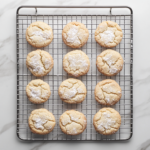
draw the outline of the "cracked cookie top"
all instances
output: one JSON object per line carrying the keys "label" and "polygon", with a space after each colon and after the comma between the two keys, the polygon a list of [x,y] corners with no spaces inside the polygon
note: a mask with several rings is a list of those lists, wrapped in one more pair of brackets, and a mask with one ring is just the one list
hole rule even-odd
{"label": "cracked cookie top", "polygon": [[80,80],[71,78],[69,79],[68,79],[62,82],[59,88],[59,92],[58,92],[60,97],[64,102],[72,104],[80,103],[85,99],[87,91],[86,92],[86,88],[84,84]]}
{"label": "cracked cookie top", "polygon": [[85,53],[80,50],[76,50],[72,51],[66,54],[63,59],[63,67],[66,72],[71,75],[75,77],[78,77],[85,74],[89,71],[90,67],[90,61],[88,57]]}
{"label": "cracked cookie top", "polygon": [[65,44],[70,47],[73,48],[79,48],[83,46],[87,41],[89,36],[89,32],[85,25],[79,22],[71,22],[67,24],[64,28],[62,32],[62,38]]}
{"label": "cracked cookie top", "polygon": [[26,87],[26,93],[28,98],[32,103],[39,104],[43,103],[47,101],[51,94],[50,87],[47,83],[39,79],[34,79],[36,80],[32,80]]}
{"label": "cracked cookie top", "polygon": [[120,92],[122,92],[120,87],[116,81],[109,79],[105,79],[107,80],[104,80],[98,83],[96,86],[94,94],[95,94],[95,98],[97,101],[98,102],[103,105],[113,105],[117,103],[120,99],[122,95],[122,93]]}
{"label": "cracked cookie top", "polygon": [[124,61],[123,60],[122,56],[117,52],[113,50],[109,49],[108,49],[104,51],[99,55],[98,54],[97,59],[96,64],[99,71],[100,72],[105,75],[108,76],[112,76],[117,74],[122,70]]}
{"label": "cracked cookie top", "polygon": [[39,49],[38,50],[30,52],[27,56],[26,63],[27,67],[31,72],[34,76],[40,77],[44,76],[50,72],[53,67],[53,63],[54,64],[52,56],[47,52]]}
{"label": "cracked cookie top", "polygon": [[117,132],[120,127],[121,123],[121,117],[120,115],[115,109],[107,107],[108,108],[103,108],[98,111],[95,115],[93,119],[93,124],[95,128],[95,130],[101,134],[105,135],[109,135],[114,133]]}
{"label": "cracked cookie top", "polygon": [[42,135],[50,133],[54,128],[55,124],[56,124],[55,119],[55,118],[51,112],[50,112],[46,109],[40,108],[42,109],[36,109],[32,111],[29,117],[28,122],[30,128],[32,132],[38,134],[42,134]]}
{"label": "cracked cookie top", "polygon": [[80,134],[85,130],[87,123],[87,122],[86,118],[83,113],[73,110],[69,110],[67,111],[66,111],[60,116],[59,123],[61,129],[65,134],[72,135],[76,135]]}
{"label": "cracked cookie top", "polygon": [[47,46],[52,42],[53,38],[53,32],[51,27],[47,24],[43,22],[37,21],[38,22],[34,22],[31,24],[30,25],[27,29],[26,32],[26,39],[29,43],[31,45],[37,48],[39,48]]}
{"label": "cracked cookie top", "polygon": [[123,35],[122,30],[118,24],[112,21],[105,21],[101,23],[100,23],[97,28],[95,32],[95,39],[97,42],[99,44],[104,47],[109,48],[115,47],[116,46],[121,42]]}

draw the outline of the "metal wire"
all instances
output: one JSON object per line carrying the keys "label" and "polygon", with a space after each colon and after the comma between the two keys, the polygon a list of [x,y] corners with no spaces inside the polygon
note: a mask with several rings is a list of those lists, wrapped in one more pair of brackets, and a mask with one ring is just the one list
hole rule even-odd
{"label": "metal wire", "polygon": [[[133,62],[133,21],[132,10],[130,15],[112,15],[112,13],[109,15],[44,15],[38,14],[38,8],[41,6],[34,6],[30,7],[26,6],[25,8],[36,8],[36,15],[18,14],[20,7],[17,11],[16,24],[17,66],[17,135],[21,140],[30,141],[41,140],[48,141],[46,140],[59,141],[77,140],[86,141],[106,141],[127,140],[131,138],[133,130],[132,131],[133,123],[133,80],[132,76]],[[88,56],[90,60],[91,64],[89,72],[85,75],[78,78],[86,85],[87,91],[87,95],[85,100],[80,104],[70,105],[72,104],[67,104],[61,101],[58,95],[58,90],[59,86],[63,80],[71,77],[63,70],[62,63],[63,58],[66,53],[73,49],[69,48],[62,42],[62,38],[61,33],[65,25],[71,21],[75,21],[82,22],[88,28],[89,32],[89,38],[87,43],[80,49],[85,52]],[[48,75],[40,78],[49,84],[51,89],[52,93],[48,101],[43,104],[37,105],[31,103],[28,99],[26,95],[26,86],[31,80],[36,79],[29,71],[26,66],[26,58],[28,53],[36,49],[28,44],[26,40],[25,33],[28,26],[33,22],[38,21],[42,21],[48,24],[52,27],[54,34],[54,38],[51,44],[43,49],[51,54],[54,60],[54,68]],[[115,105],[111,107],[115,109],[121,114],[122,120],[121,126],[117,133],[107,136],[102,135],[96,132],[93,126],[93,118],[96,112],[101,108],[106,107],[97,103],[94,97],[94,91],[96,84],[100,81],[108,78],[116,80],[121,87],[122,91],[122,99]],[[95,64],[97,55],[106,49],[97,44],[94,38],[94,33],[99,23],[108,20],[117,22],[121,27],[124,35],[122,40],[120,44],[113,49],[119,52],[122,56],[124,60],[124,64],[123,69],[118,75],[111,77],[107,77],[98,72]],[[28,126],[28,118],[32,110],[39,108],[46,108],[55,115],[56,121],[56,125],[54,129],[50,134],[44,135],[39,135],[33,134],[30,130]],[[59,126],[59,117],[64,111],[70,109],[74,109],[84,113],[87,119],[87,127],[83,133],[79,135],[75,136],[71,136],[63,134]],[[111,9],[115,7],[106,7]],[[41,8],[49,8],[44,6]]]}

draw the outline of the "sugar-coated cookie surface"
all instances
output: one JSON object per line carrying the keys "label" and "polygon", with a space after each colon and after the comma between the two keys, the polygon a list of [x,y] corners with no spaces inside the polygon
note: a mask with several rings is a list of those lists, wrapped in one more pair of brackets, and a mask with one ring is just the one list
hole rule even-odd
{"label": "sugar-coated cookie surface", "polygon": [[36,109],[32,111],[29,117],[28,123],[31,131],[34,133],[43,135],[46,134],[50,133],[54,128],[56,123],[55,120],[55,118],[53,114],[46,109],[40,108],[42,109]]}
{"label": "sugar-coated cookie surface", "polygon": [[97,42],[99,44],[104,47],[109,48],[115,47],[116,46],[121,42],[123,35],[122,30],[118,24],[112,21],[105,21],[101,23],[100,23],[97,28],[95,32],[95,39]]}
{"label": "sugar-coated cookie surface", "polygon": [[47,101],[51,94],[50,87],[47,83],[39,79],[34,79],[36,80],[33,80],[30,82],[29,83],[26,87],[26,93],[28,98],[32,103],[39,104],[43,103]]}
{"label": "sugar-coated cookie surface", "polygon": [[75,50],[73,51],[72,51],[66,54],[63,59],[63,69],[69,74],[75,77],[78,77],[85,74],[89,71],[90,67],[90,61],[88,57],[85,53],[80,50]]}
{"label": "sugar-coated cookie surface", "polygon": [[115,109],[107,107],[108,108],[103,108],[98,111],[95,115],[93,120],[93,124],[95,128],[95,130],[101,134],[106,135],[110,135],[116,132],[117,132],[120,127],[121,123],[121,117],[120,115]]}
{"label": "sugar-coated cookie surface", "polygon": [[47,75],[51,70],[53,68],[54,62],[52,57],[48,52],[38,49],[38,50],[30,52],[27,56],[26,63],[27,67],[34,76],[41,77]]}
{"label": "sugar-coated cookie surface", "polygon": [[80,134],[85,130],[87,123],[86,117],[85,117],[83,113],[73,110],[67,110],[69,111],[65,111],[60,117],[59,122],[60,127],[63,133],[64,132],[65,134],[72,135],[76,135]]}
{"label": "sugar-coated cookie surface", "polygon": [[62,82],[59,88],[58,92],[60,97],[64,102],[72,104],[80,103],[85,99],[87,91],[86,92],[86,88],[85,85],[81,81],[77,79],[70,78]]}
{"label": "sugar-coated cookie surface", "polygon": [[95,98],[97,101],[98,102],[103,105],[113,105],[117,103],[120,99],[122,95],[122,92],[120,87],[116,81],[109,79],[105,79],[107,80],[104,80],[98,83],[96,86],[94,94],[95,94]]}
{"label": "sugar-coated cookie surface", "polygon": [[97,68],[99,71],[100,72],[105,75],[108,76],[113,76],[117,74],[122,70],[124,61],[123,60],[122,56],[117,52],[113,50],[109,49],[108,49],[104,51],[99,55],[97,56],[97,60],[96,62]]}
{"label": "sugar-coated cookie surface", "polygon": [[79,48],[83,46],[87,41],[89,36],[89,32],[85,25],[79,22],[71,22],[67,24],[64,28],[62,32],[62,38],[65,44],[70,47],[73,48]]}
{"label": "sugar-coated cookie surface", "polygon": [[47,24],[43,22],[39,21],[35,22],[34,22],[31,24],[30,25],[27,29],[26,32],[26,39],[30,45],[35,46],[33,47],[39,48],[47,46],[52,42],[53,38],[53,32],[51,27]]}

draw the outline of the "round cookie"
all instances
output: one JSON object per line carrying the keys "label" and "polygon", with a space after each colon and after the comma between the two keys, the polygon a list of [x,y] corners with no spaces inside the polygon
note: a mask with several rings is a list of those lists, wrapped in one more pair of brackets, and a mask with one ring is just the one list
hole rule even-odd
{"label": "round cookie", "polygon": [[98,71],[107,76],[113,76],[117,74],[122,70],[124,61],[123,60],[122,56],[117,52],[113,50],[109,49],[104,51],[99,55],[98,54],[97,59],[96,63]]}
{"label": "round cookie", "polygon": [[54,64],[52,56],[47,52],[39,49],[38,50],[30,52],[27,56],[26,63],[27,67],[34,76],[41,77],[46,75],[50,72],[53,67]]}
{"label": "round cookie", "polygon": [[72,51],[66,54],[63,59],[63,67],[66,72],[71,75],[75,77],[80,77],[78,76],[84,75],[89,71],[90,67],[90,61],[88,57],[85,53],[80,50],[75,50],[73,51]]}
{"label": "round cookie", "polygon": [[64,28],[62,32],[62,38],[65,44],[70,47],[73,48],[79,48],[83,46],[87,41],[89,36],[89,32],[85,25],[79,22],[71,22],[67,24]]}
{"label": "round cookie", "polygon": [[95,32],[95,39],[98,44],[102,46],[107,48],[111,48],[116,46],[121,42],[123,35],[122,30],[118,24],[112,21],[105,21],[101,23],[100,23],[97,28]]}
{"label": "round cookie", "polygon": [[39,104],[43,103],[47,101],[51,94],[50,87],[47,83],[39,79],[34,79],[36,80],[32,80],[26,87],[26,93],[28,98],[32,103]]}
{"label": "round cookie", "polygon": [[104,80],[100,82],[96,85],[95,92],[94,91],[96,101],[103,105],[113,105],[117,103],[120,99],[122,95],[120,86],[118,84],[116,81],[109,79],[105,79],[107,80]]}
{"label": "round cookie", "polygon": [[101,134],[106,135],[110,135],[116,132],[117,132],[120,127],[121,123],[121,117],[120,115],[115,109],[107,107],[108,108],[103,108],[98,111],[95,115],[93,119],[93,124],[95,128],[96,131]]}
{"label": "round cookie", "polygon": [[68,135],[76,135],[80,134],[85,130],[87,123],[87,122],[86,118],[83,113],[73,110],[67,110],[69,111],[65,111],[60,117],[59,122],[60,127],[62,131],[63,132]]}
{"label": "round cookie", "polygon": [[51,27],[47,24],[43,22],[37,21],[38,22],[34,22],[31,24],[30,25],[27,29],[26,32],[26,39],[30,45],[32,45],[34,47],[39,48],[47,46],[52,42],[53,38],[53,32]]}
{"label": "round cookie", "polygon": [[71,78],[69,79],[68,79],[62,82],[59,88],[59,91],[58,92],[60,97],[64,102],[72,104],[81,103],[83,100],[84,102],[85,96],[86,98],[86,93],[87,93],[85,85],[80,80]]}
{"label": "round cookie", "polygon": [[56,124],[54,115],[46,109],[40,108],[42,109],[36,109],[32,111],[29,117],[28,122],[30,129],[33,133],[40,134],[42,135],[50,133],[54,128],[55,124]]}

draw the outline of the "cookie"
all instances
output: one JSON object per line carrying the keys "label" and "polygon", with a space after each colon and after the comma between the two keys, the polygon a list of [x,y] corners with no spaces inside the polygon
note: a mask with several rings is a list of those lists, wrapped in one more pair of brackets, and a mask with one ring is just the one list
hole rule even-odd
{"label": "cookie", "polygon": [[117,103],[120,99],[122,95],[122,92],[120,87],[116,81],[109,79],[105,79],[107,80],[104,80],[100,82],[96,85],[95,92],[94,91],[96,101],[103,105],[113,105]]}
{"label": "cookie", "polygon": [[52,42],[53,38],[53,32],[51,27],[47,24],[43,22],[37,21],[38,22],[34,22],[31,24],[30,25],[27,29],[26,32],[26,39],[30,45],[32,45],[34,47],[39,48],[47,46]]}
{"label": "cookie", "polygon": [[87,122],[86,118],[83,113],[73,110],[67,110],[69,111],[65,111],[60,117],[59,122],[60,127],[62,131],[63,132],[68,135],[76,135],[80,134],[85,130],[87,123]]}
{"label": "cookie", "polygon": [[89,71],[90,67],[90,61],[87,55],[83,52],[79,50],[75,50],[73,51],[72,51],[66,54],[63,59],[63,68],[68,74],[73,76],[76,77],[80,77],[78,76],[84,75]]}
{"label": "cookie", "polygon": [[54,128],[56,123],[55,120],[55,118],[53,114],[47,110],[42,108],[40,109],[36,109],[32,111],[29,117],[28,122],[30,129],[33,133],[40,134],[42,135],[50,133]]}
{"label": "cookie", "polygon": [[111,48],[117,46],[121,41],[123,37],[123,34],[122,30],[118,24],[112,21],[105,21],[101,23],[100,23],[97,28],[95,32],[95,39],[98,44],[102,46],[107,48]]}
{"label": "cookie", "polygon": [[106,135],[110,135],[116,132],[117,132],[120,127],[121,123],[121,117],[120,115],[115,109],[107,107],[108,108],[103,108],[98,111],[95,115],[93,120],[93,124],[95,128],[96,131],[101,134]]}
{"label": "cookie", "polygon": [[63,101],[67,103],[73,104],[80,103],[83,101],[84,101],[85,97],[86,97],[86,93],[87,93],[85,85],[80,80],[71,78],[69,79],[68,79],[62,82],[60,86],[58,91],[59,95],[62,100]]}
{"label": "cookie", "polygon": [[65,44],[70,47],[73,48],[79,48],[83,46],[87,41],[89,36],[89,32],[85,25],[79,22],[71,22],[67,24],[64,28],[62,32],[62,38]]}
{"label": "cookie", "polygon": [[51,94],[50,87],[47,83],[39,79],[34,79],[36,80],[32,80],[26,87],[26,93],[28,98],[32,103],[39,104],[46,102],[49,98]]}
{"label": "cookie", "polygon": [[113,76],[117,74],[122,70],[124,61],[123,60],[122,56],[117,52],[113,50],[109,49],[104,51],[99,55],[98,54],[97,59],[96,63],[98,71],[107,76]]}
{"label": "cookie", "polygon": [[53,68],[54,62],[52,57],[48,52],[38,49],[38,50],[30,52],[27,56],[26,63],[26,65],[27,67],[34,76],[41,77],[47,75],[51,70]]}

